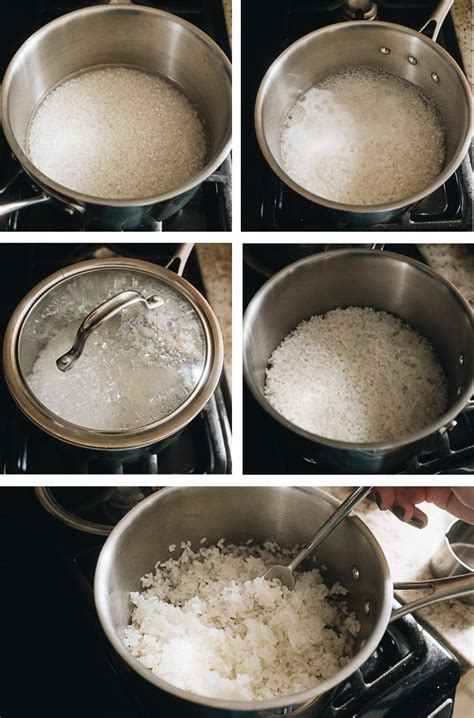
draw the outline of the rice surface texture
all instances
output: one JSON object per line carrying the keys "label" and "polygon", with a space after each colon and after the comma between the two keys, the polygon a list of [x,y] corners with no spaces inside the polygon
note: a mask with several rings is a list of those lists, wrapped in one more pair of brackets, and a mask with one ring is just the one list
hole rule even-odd
{"label": "rice surface texture", "polygon": [[346,591],[338,582],[329,590],[317,569],[299,573],[294,591],[289,591],[278,579],[264,580],[261,576],[270,564],[283,560],[288,563],[290,551],[282,552],[273,544],[265,544],[265,548],[226,546],[222,540],[215,546],[192,550],[189,542],[181,546],[184,550],[179,557],[157,565],[155,571],[142,578],[143,591],[130,594],[133,607],[131,624],[125,631],[125,644],[141,663],[162,679],[185,690],[208,697],[231,700],[264,700],[305,690],[337,672],[353,655],[354,639],[361,627],[342,598]]}
{"label": "rice surface texture", "polygon": [[445,156],[444,132],[435,105],[414,85],[393,75],[364,67],[346,70],[329,76],[303,94],[293,106],[283,124],[281,139],[281,152],[282,166],[291,178],[304,188],[323,198],[346,204],[363,205],[374,205],[394,202],[422,191],[437,177],[443,167]]}
{"label": "rice surface texture", "polygon": [[274,408],[288,420],[307,431],[327,438],[355,443],[388,441],[425,427],[440,416],[447,408],[447,379],[431,344],[423,337],[399,318],[387,313],[369,308],[350,307],[345,309],[337,309],[302,322],[280,344],[271,355],[266,374],[265,395]]}
{"label": "rice surface texture", "polygon": [[173,190],[189,180],[204,167],[206,155],[206,141],[203,125],[195,108],[178,88],[161,77],[134,69],[117,66],[86,71],[70,78],[52,90],[39,104],[31,121],[27,141],[28,154],[35,166],[51,179],[68,188],[94,197],[108,199],[127,199],[146,198]]}

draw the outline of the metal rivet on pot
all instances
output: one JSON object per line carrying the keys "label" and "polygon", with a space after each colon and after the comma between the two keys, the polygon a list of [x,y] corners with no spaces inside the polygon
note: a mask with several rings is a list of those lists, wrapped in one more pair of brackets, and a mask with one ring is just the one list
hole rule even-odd
{"label": "metal rivet on pot", "polygon": [[464,364],[464,355],[462,354],[460,354],[458,358],[458,361],[461,366]]}
{"label": "metal rivet on pot", "polygon": [[360,574],[359,570],[357,566],[353,566],[352,569],[352,575],[354,579],[358,580],[360,576]]}
{"label": "metal rivet on pot", "polygon": [[408,62],[413,65],[416,65],[418,61],[417,60],[416,58],[412,56],[408,56]]}
{"label": "metal rivet on pot", "polygon": [[380,48],[380,52],[385,55],[390,55],[391,53],[391,49],[384,46]]}
{"label": "metal rivet on pot", "polygon": [[432,80],[436,83],[439,83],[440,81],[440,79],[437,73],[433,72],[431,75]]}
{"label": "metal rivet on pot", "polygon": [[366,639],[363,639],[360,644],[360,648],[362,649],[365,645],[366,643]]}
{"label": "metal rivet on pot", "polygon": [[364,604],[364,613],[368,615],[370,611],[370,601],[366,601]]}

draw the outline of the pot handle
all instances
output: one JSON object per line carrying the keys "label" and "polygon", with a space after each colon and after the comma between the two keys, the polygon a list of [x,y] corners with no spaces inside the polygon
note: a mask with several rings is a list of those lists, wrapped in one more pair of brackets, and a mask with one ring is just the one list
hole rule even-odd
{"label": "pot handle", "polygon": [[454,0],[442,0],[428,21],[422,27],[419,32],[431,38],[435,42],[436,42],[443,23],[453,4],[454,4]]}
{"label": "pot handle", "polygon": [[125,290],[107,300],[90,312],[82,322],[77,332],[73,345],[69,351],[57,359],[56,364],[58,369],[62,372],[66,372],[71,369],[82,354],[86,341],[91,333],[104,322],[111,318],[119,312],[128,307],[138,302],[143,302],[147,308],[152,310],[164,304],[163,299],[157,295],[153,295],[147,298],[140,292],[135,290]]}
{"label": "pot handle", "polygon": [[403,616],[430,605],[450,599],[457,598],[469,594],[474,593],[474,574],[470,573],[451,577],[414,582],[400,583],[394,584],[395,591],[416,590],[431,589],[429,594],[403,606],[392,613],[390,622],[394,622]]}
{"label": "pot handle", "polygon": [[470,411],[474,411],[474,395],[468,402],[463,411],[470,412]]}
{"label": "pot handle", "polygon": [[[174,255],[170,261],[166,264],[165,268],[171,271],[176,271],[177,276],[182,276],[188,259],[190,254],[194,247],[194,243],[181,243],[178,247]],[[172,267],[177,261],[177,266],[176,270]]]}
{"label": "pot handle", "polygon": [[8,203],[0,206],[0,217],[6,216],[16,211],[33,206],[50,202],[52,198],[44,193],[39,195],[29,198]]}

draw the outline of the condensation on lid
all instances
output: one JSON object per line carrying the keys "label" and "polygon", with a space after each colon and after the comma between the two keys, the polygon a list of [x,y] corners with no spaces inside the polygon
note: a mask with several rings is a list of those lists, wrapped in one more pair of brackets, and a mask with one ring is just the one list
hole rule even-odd
{"label": "condensation on lid", "polygon": [[[48,291],[35,305],[26,318],[21,332],[18,352],[21,371],[29,388],[38,400],[54,414],[76,425],[95,430],[117,432],[147,426],[165,418],[178,409],[188,398],[196,387],[202,375],[206,358],[206,339],[203,325],[197,311],[186,297],[163,280],[141,271],[115,267],[94,269],[65,279]],[[94,330],[87,339],[82,355],[70,371],[63,373],[56,367],[56,360],[71,348],[78,328],[83,320],[94,308],[122,291],[133,289],[147,296],[158,295],[164,304],[152,310],[139,303],[123,310]]]}

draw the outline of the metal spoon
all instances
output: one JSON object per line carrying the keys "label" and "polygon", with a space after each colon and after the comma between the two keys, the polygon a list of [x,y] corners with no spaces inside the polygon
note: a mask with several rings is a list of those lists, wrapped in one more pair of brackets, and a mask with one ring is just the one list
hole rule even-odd
{"label": "metal spoon", "polygon": [[290,563],[286,566],[277,564],[273,565],[267,569],[262,577],[267,580],[277,578],[289,589],[292,591],[296,583],[294,572],[301,562],[319,546],[327,537],[370,492],[373,487],[359,487],[351,494],[323,524],[318,530],[310,543],[306,545]]}

